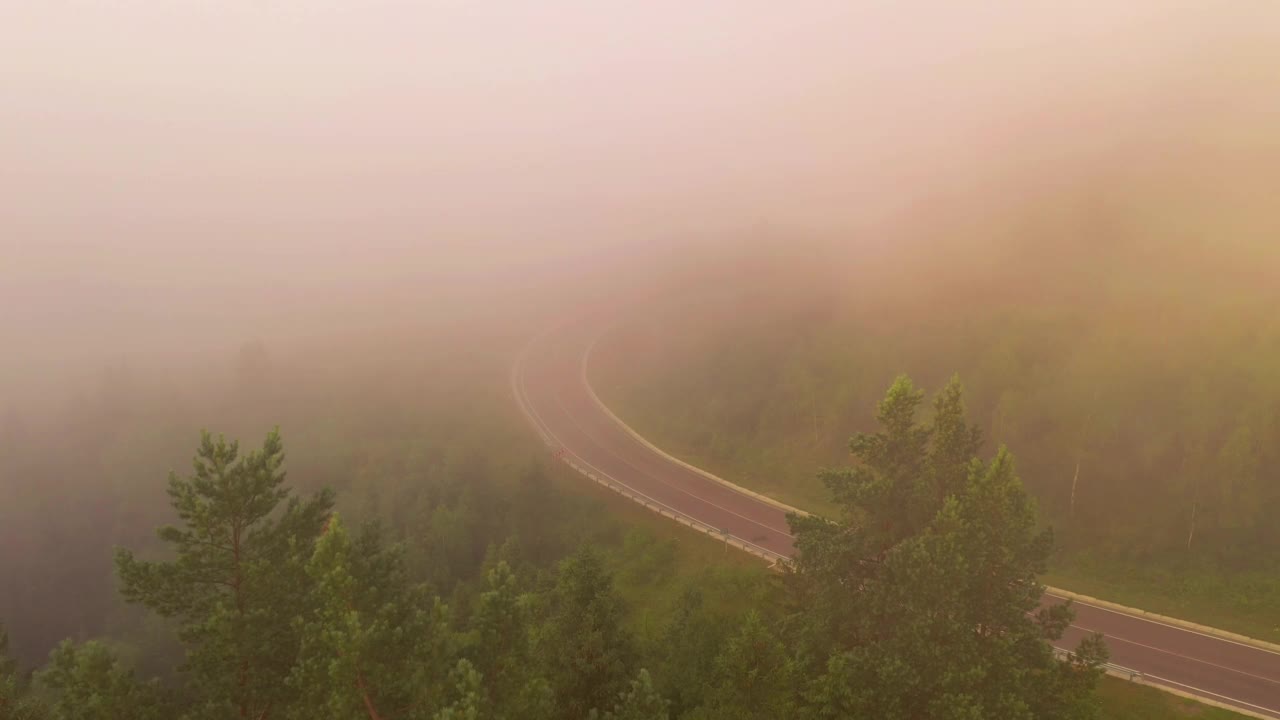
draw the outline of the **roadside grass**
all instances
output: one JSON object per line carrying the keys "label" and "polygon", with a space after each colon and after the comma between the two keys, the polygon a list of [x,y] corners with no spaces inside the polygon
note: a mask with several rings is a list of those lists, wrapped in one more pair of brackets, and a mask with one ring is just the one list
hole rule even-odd
{"label": "roadside grass", "polygon": [[1246,716],[1167,693],[1152,687],[1107,676],[1099,685],[1097,693],[1102,709],[1101,717],[1105,720],[1168,720],[1182,718],[1197,720],[1245,720]]}
{"label": "roadside grass", "polygon": [[1178,575],[1158,565],[1075,558],[1069,556],[1057,560],[1053,568],[1040,579],[1047,584],[1116,603],[1229,631],[1266,641],[1280,643],[1280,621],[1276,609],[1280,604],[1280,599],[1273,602],[1259,602],[1255,599],[1263,596],[1276,597],[1280,588],[1268,587],[1277,585],[1277,578],[1255,573],[1241,575],[1199,574],[1194,576]]}

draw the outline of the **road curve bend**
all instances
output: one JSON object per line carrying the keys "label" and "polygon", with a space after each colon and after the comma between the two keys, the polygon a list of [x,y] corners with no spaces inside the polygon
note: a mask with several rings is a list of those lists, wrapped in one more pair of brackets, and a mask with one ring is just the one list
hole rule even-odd
{"label": "road curve bend", "polygon": [[[669,457],[635,436],[600,405],[587,383],[584,361],[604,326],[590,321],[564,324],[533,339],[512,370],[512,386],[520,407],[554,454],[592,478],[689,525],[720,535],[738,546],[767,559],[789,558],[795,553],[784,507],[715,479]],[[1280,719],[1280,653],[1077,600],[1075,621],[1062,640],[1063,647],[1072,647],[1089,632],[1105,634],[1113,664],[1139,672],[1143,682],[1256,717]]]}

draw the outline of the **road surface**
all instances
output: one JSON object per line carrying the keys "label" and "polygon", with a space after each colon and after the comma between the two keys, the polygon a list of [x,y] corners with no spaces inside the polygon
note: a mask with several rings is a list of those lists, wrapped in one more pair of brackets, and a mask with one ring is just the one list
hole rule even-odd
{"label": "road surface", "polygon": [[[566,325],[535,338],[516,365],[512,380],[517,397],[537,429],[554,452],[589,473],[672,513],[722,532],[754,552],[765,557],[790,557],[795,549],[782,508],[721,483],[663,456],[627,432],[597,403],[586,383],[585,359],[602,326],[587,322]],[[1070,649],[1088,632],[1104,633],[1113,664],[1141,672],[1144,681],[1244,710],[1257,717],[1280,718],[1280,654],[1263,649],[1077,601],[1075,622],[1060,643]]]}

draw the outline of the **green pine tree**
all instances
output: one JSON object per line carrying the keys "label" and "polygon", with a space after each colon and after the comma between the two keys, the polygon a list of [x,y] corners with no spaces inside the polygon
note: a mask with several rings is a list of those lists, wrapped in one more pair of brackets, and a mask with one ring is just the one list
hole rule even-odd
{"label": "green pine tree", "polygon": [[708,698],[704,715],[709,720],[769,720],[773,718],[790,717],[793,713],[793,677],[792,664],[785,647],[768,628],[757,612],[748,613],[740,629],[729,639],[717,660],[711,677],[713,685]]}
{"label": "green pine tree", "polygon": [[660,655],[656,674],[659,690],[671,700],[671,713],[677,717],[702,704],[709,689],[709,681],[715,669],[717,659],[729,634],[729,624],[708,613],[703,595],[698,589],[690,587],[683,592],[672,614],[671,621],[660,639]]}
{"label": "green pine tree", "polygon": [[168,720],[176,715],[175,708],[167,702],[157,683],[139,683],[132,671],[125,668],[103,644],[91,641],[78,647],[69,641],[64,641],[51,654],[49,663],[38,675],[39,683],[53,692],[53,710],[58,720],[116,720],[123,717],[132,720]]}
{"label": "green pine tree", "polygon": [[614,589],[612,579],[598,554],[585,547],[561,564],[557,583],[550,596],[550,613],[537,651],[545,664],[560,716],[569,720],[585,719],[592,710],[610,707],[626,686],[636,657],[634,641],[623,625],[623,606]]}
{"label": "green pine tree", "polygon": [[532,598],[520,592],[518,580],[506,562],[499,560],[486,575],[487,588],[479,596],[469,622],[466,654],[479,673],[485,678],[486,695],[491,715],[496,720],[533,720],[553,717],[549,684],[538,674],[541,664],[532,652]]}
{"label": "green pine tree", "polygon": [[116,562],[124,596],[178,622],[180,637],[188,647],[186,671],[196,704],[191,717],[265,720],[278,716],[294,695],[285,681],[297,657],[300,636],[292,620],[305,611],[309,584],[301,559],[309,556],[332,509],[332,495],[325,490],[304,501],[292,495],[285,483],[283,444],[277,431],[268,434],[261,449],[241,456],[238,443],[204,433],[189,478],[170,473],[168,493],[182,525],[161,527],[157,535],[171,548],[174,560],[145,562],[126,549],[117,549]]}
{"label": "green pine tree", "polygon": [[288,717],[303,720],[320,717],[410,720],[429,717],[441,706],[450,660],[450,641],[443,605],[422,586],[410,584],[399,548],[385,548],[378,527],[369,525],[354,542],[335,513],[305,568],[312,587],[310,609],[295,623],[302,640],[297,663],[287,681],[298,697],[289,709]]}
{"label": "green pine tree", "polygon": [[[641,669],[637,677],[631,681],[628,689],[621,693],[617,703],[611,712],[605,713],[603,720],[669,720],[669,704],[656,689],[647,670]],[[593,713],[592,718],[597,717],[599,713]]]}
{"label": "green pine tree", "polygon": [[480,674],[468,660],[462,658],[450,674],[456,699],[433,716],[433,720],[481,720],[486,717],[485,710],[486,705],[482,686],[484,681]]}
{"label": "green pine tree", "polygon": [[1088,718],[1094,710],[1091,695],[1105,652],[1097,639],[1086,640],[1071,664],[1054,659],[1052,646],[1070,622],[1070,608],[1038,609],[1043,590],[1036,577],[1045,570],[1052,544],[1052,534],[1037,527],[1034,505],[1015,474],[1011,455],[1002,448],[989,465],[974,459],[980,436],[965,422],[962,391],[955,381],[938,397],[932,424],[924,425],[915,417],[923,394],[901,377],[880,405],[881,432],[855,437],[849,445],[861,464],[852,469],[825,473],[824,478],[843,510],[839,524],[816,518],[793,518],[800,556],[790,580],[794,602],[806,603],[817,612],[797,613],[789,622],[801,630],[801,654],[811,679],[805,690],[805,711],[813,718],[855,718],[969,720],[980,718]]}

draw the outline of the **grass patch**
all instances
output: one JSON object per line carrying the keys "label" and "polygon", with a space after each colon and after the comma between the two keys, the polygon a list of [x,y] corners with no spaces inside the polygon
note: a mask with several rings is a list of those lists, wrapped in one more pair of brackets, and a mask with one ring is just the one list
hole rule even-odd
{"label": "grass patch", "polygon": [[[1239,600],[1259,595],[1235,586],[1251,584],[1252,577],[1221,576],[1213,577],[1205,575],[1170,577],[1168,572],[1146,566],[1124,563],[1091,562],[1084,567],[1076,567],[1069,558],[1040,579],[1047,584],[1128,606],[1217,628],[1267,641],[1280,643],[1280,628],[1275,606]],[[1258,583],[1267,582],[1274,583],[1274,578],[1256,578]]]}
{"label": "grass patch", "polygon": [[1104,677],[1098,688],[1098,695],[1104,720],[1173,720],[1184,718],[1195,720],[1245,720],[1246,716],[1167,693],[1152,687],[1111,677]]}

